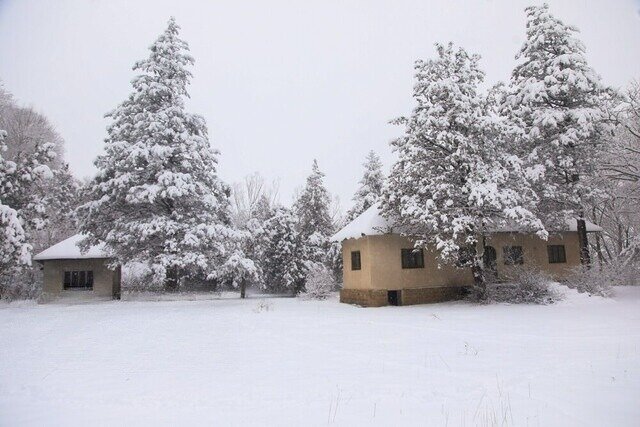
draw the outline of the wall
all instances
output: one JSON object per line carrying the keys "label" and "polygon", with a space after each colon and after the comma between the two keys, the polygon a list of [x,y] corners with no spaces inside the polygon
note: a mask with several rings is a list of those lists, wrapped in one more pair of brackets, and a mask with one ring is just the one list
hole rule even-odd
{"label": "wall", "polygon": [[[562,234],[551,235],[547,241],[542,240],[534,235],[514,233],[497,233],[490,236],[486,239],[486,244],[494,247],[497,253],[497,269],[499,278],[505,278],[513,267],[504,264],[503,247],[511,245],[518,245],[523,247],[524,258],[524,262],[522,266],[527,267],[537,268],[548,273],[556,280],[561,280],[570,274],[572,269],[580,266],[579,245],[578,236],[576,232],[567,232]],[[547,245],[565,245],[566,263],[549,264],[548,259]]]}
{"label": "wall", "polygon": [[[343,282],[345,288],[356,289],[371,289],[371,283],[372,259],[370,251],[370,237],[365,236],[359,239],[350,239],[343,241],[342,245],[343,261]],[[351,252],[360,250],[361,256],[361,270],[351,270]],[[378,262],[377,258],[375,261]]]}
{"label": "wall", "polygon": [[[343,259],[344,263],[343,278],[345,289],[369,289],[392,290],[409,288],[470,285],[474,282],[470,271],[457,269],[453,266],[447,265],[438,266],[435,251],[424,250],[425,269],[402,269],[401,260],[401,249],[414,247],[411,240],[400,235],[386,234],[387,235],[365,236],[359,239],[349,239],[343,242]],[[355,250],[361,250],[361,270],[351,271],[351,253]]]}
{"label": "wall", "polygon": [[[43,276],[43,293],[53,296],[75,292],[82,292],[83,295],[92,294],[96,296],[107,297],[113,297],[115,288],[119,295],[120,281],[119,268],[115,271],[110,270],[106,267],[107,259],[78,259],[76,260],[48,260],[43,262],[44,267]],[[63,290],[64,271],[80,271],[82,270],[92,270],[94,277],[93,291],[77,290]]]}
{"label": "wall", "polygon": [[[343,259],[344,263],[343,276],[345,289],[402,289],[445,286],[466,286],[474,284],[470,269],[459,269],[452,265],[438,265],[437,252],[434,250],[424,249],[425,269],[401,269],[401,249],[414,247],[411,240],[396,234],[385,235],[367,236],[357,239],[349,239],[343,242]],[[572,269],[580,265],[578,238],[576,231],[551,236],[545,241],[533,235],[514,233],[497,233],[487,237],[486,244],[495,247],[497,254],[497,267],[499,277],[505,277],[513,267],[504,265],[503,246],[514,245],[523,246],[525,267],[536,267],[551,274],[556,279],[561,279],[567,276]],[[564,244],[567,262],[562,264],[548,264],[547,246],[551,244]],[[361,270],[351,271],[351,250],[361,250]]]}

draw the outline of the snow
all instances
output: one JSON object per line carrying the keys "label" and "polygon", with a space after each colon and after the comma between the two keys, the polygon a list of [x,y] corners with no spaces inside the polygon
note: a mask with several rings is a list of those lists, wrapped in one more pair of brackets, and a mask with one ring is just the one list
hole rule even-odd
{"label": "snow", "polygon": [[359,238],[366,235],[377,235],[391,232],[392,228],[391,222],[382,216],[379,211],[379,202],[374,204],[339,231],[331,237],[331,241],[340,241],[352,238]]}
{"label": "snow", "polygon": [[53,260],[58,259],[78,259],[101,258],[108,258],[109,256],[103,244],[91,247],[84,253],[82,253],[77,245],[85,236],[81,234],[77,234],[56,244],[36,255],[33,259],[37,261]]}
{"label": "snow", "polygon": [[460,302],[404,307],[358,308],[335,301],[307,301],[291,298],[190,301],[111,301],[98,303],[37,305],[33,303],[0,303],[0,417],[5,425],[116,425],[126,421],[127,425],[453,425],[633,426],[640,417],[640,287],[616,288],[616,295],[611,301],[567,291],[567,300],[553,306],[515,305],[476,305]]}
{"label": "snow", "polygon": [[[340,241],[353,238],[356,239],[363,236],[384,234],[393,232],[393,226],[392,222],[381,215],[379,208],[380,204],[376,203],[331,237],[331,241]],[[603,230],[601,227],[586,220],[587,232],[599,232]],[[569,220],[566,222],[568,231],[577,231],[577,220]],[[494,232],[518,232],[518,227],[502,227]]]}

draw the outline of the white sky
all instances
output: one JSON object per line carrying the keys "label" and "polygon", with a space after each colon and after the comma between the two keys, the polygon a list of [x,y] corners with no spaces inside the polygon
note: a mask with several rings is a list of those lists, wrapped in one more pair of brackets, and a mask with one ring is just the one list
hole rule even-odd
{"label": "white sky", "polygon": [[[507,79],[525,35],[525,6],[539,1],[502,0],[382,1],[156,1],[64,1],[0,0],[0,78],[20,102],[35,107],[52,121],[66,141],[67,159],[78,178],[94,173],[93,158],[101,151],[107,122],[102,116],[128,96],[134,61],[147,57],[147,48],[164,28],[170,15],[175,16],[196,60],[189,109],[206,117],[212,144],[221,150],[220,175],[230,184],[257,170],[268,179],[280,178],[281,202],[289,204],[295,188],[301,186],[310,171],[312,159],[317,157],[330,191],[339,195],[344,208],[349,206],[362,171],[361,164],[368,149],[377,150],[388,167],[393,157],[387,143],[400,132],[387,121],[411,111],[412,61],[434,55],[433,43],[452,41],[482,55],[488,83]],[[606,83],[620,88],[640,75],[640,2],[636,0],[550,0],[551,11],[566,22],[578,26],[591,63]]]}

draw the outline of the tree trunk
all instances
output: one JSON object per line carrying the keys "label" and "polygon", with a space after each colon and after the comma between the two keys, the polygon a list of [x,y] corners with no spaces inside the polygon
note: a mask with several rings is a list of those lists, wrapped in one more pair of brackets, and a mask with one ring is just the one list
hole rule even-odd
{"label": "tree trunk", "polygon": [[166,276],[164,285],[165,287],[165,291],[170,292],[178,292],[179,281],[178,272],[178,268],[174,266],[175,267],[168,267],[166,270]]}
{"label": "tree trunk", "polygon": [[242,280],[240,284],[240,298],[243,299],[245,298],[246,294],[246,284],[245,280]]}
{"label": "tree trunk", "polygon": [[580,253],[580,258],[581,264],[585,266],[590,267],[591,261],[589,250],[587,235],[586,223],[585,219],[582,217],[577,220],[577,229],[579,241]]}
{"label": "tree trunk", "polygon": [[[486,285],[482,257],[478,255],[477,244],[469,245],[469,254],[470,254],[472,263],[471,266],[474,282],[474,287],[480,299],[484,299],[485,294],[486,290]],[[483,244],[485,243],[484,235],[482,239]]]}

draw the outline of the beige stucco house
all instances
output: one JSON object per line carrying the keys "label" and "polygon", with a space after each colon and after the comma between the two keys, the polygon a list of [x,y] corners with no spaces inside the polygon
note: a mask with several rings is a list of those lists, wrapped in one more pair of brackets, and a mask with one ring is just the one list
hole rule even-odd
{"label": "beige stucco house", "polygon": [[[459,268],[454,265],[439,265],[436,250],[427,249],[414,251],[413,241],[394,232],[393,224],[379,214],[378,205],[374,205],[333,236],[332,240],[342,242],[343,262],[343,288],[340,293],[340,301],[365,306],[404,305],[443,301],[460,297],[465,288],[473,284],[473,278],[470,268]],[[548,273],[558,281],[569,274],[570,270],[580,264],[577,225],[574,221],[567,224],[566,230],[551,236],[545,241],[534,235],[507,230],[497,231],[487,237],[485,247],[485,262],[499,278],[508,274],[509,269],[521,265],[535,267]],[[600,227],[587,222],[587,232],[601,231]]]}
{"label": "beige stucco house", "polygon": [[107,267],[110,259],[103,245],[94,246],[85,252],[81,252],[77,244],[83,238],[82,234],[77,234],[43,251],[35,256],[34,260],[42,264],[43,268],[43,300],[45,301],[59,297],[87,297],[120,298],[121,273],[119,267],[113,270]]}

